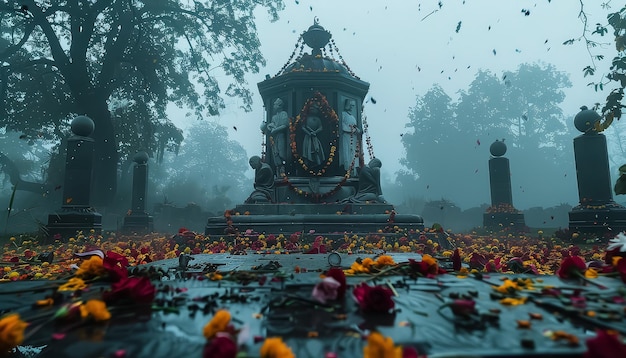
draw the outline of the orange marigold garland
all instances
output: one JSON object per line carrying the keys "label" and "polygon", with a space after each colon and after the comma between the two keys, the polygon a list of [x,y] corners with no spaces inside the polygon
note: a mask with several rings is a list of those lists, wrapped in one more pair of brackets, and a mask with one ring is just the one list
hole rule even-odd
{"label": "orange marigold garland", "polygon": [[[326,172],[327,168],[333,163],[337,147],[337,134],[339,123],[339,119],[336,113],[329,104],[326,98],[320,92],[316,91],[313,96],[306,101],[299,115],[296,116],[295,121],[293,118],[289,118],[290,147],[294,158],[302,167],[308,173],[313,176],[323,176]],[[333,138],[333,142],[331,144],[329,155],[323,167],[316,171],[310,169],[306,164],[298,152],[296,141],[296,129],[304,123],[306,123],[307,117],[310,109],[312,105],[317,105],[321,112],[322,117],[327,119],[334,124],[331,137]]]}

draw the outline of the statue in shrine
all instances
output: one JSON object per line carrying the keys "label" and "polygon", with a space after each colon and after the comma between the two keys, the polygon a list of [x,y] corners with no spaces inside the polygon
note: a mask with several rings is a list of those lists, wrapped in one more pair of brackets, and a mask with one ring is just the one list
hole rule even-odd
{"label": "statue in shrine", "polygon": [[245,202],[248,203],[267,203],[272,201],[274,186],[274,174],[272,169],[268,164],[263,162],[259,156],[252,156],[249,160],[249,164],[255,171],[254,191],[253,191]]}
{"label": "statue in shrine", "polygon": [[344,108],[341,119],[340,151],[339,156],[339,165],[343,167],[347,172],[352,165],[354,172],[356,169],[354,165],[357,145],[358,137],[361,132],[358,127],[357,120],[355,116],[356,102],[354,99],[345,99],[344,104]]}
{"label": "statue in shrine", "polygon": [[290,154],[290,151],[288,138],[289,118],[287,113],[284,109],[284,104],[282,98],[277,98],[273,104],[273,113],[270,123],[263,123],[262,129],[263,133],[269,132],[272,155],[275,168],[277,174],[284,174],[285,170],[285,164]]}
{"label": "statue in shrine", "polygon": [[305,134],[302,145],[302,157],[306,159],[309,166],[317,166],[322,164],[326,159],[321,142],[317,136],[322,130],[322,121],[320,117],[320,110],[316,105],[312,105],[309,110],[306,120],[302,127]]}
{"label": "statue in shrine", "polygon": [[359,174],[358,179],[359,179],[357,192],[352,196],[344,200],[343,202],[359,203],[368,202],[386,203],[385,199],[383,198],[380,183],[380,170],[382,163],[379,159],[375,158],[368,163],[368,165],[361,168]]}

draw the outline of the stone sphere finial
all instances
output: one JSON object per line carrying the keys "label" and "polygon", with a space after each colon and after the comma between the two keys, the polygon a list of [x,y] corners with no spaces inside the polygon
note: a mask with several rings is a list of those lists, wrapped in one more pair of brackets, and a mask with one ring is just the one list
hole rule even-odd
{"label": "stone sphere finial", "polygon": [[92,119],[88,117],[83,115],[79,115],[72,120],[71,125],[71,130],[74,134],[78,136],[87,137],[92,134],[95,128],[95,125]]}
{"label": "stone sphere finial", "polygon": [[595,133],[595,131],[592,131],[595,123],[602,119],[601,115],[594,110],[588,109],[587,105],[580,107],[581,111],[575,116],[574,120],[574,124],[577,130],[584,133]]}
{"label": "stone sphere finial", "polygon": [[133,158],[133,161],[138,164],[146,164],[149,158],[148,154],[144,151],[140,151],[135,154]]}
{"label": "stone sphere finial", "polygon": [[496,157],[500,157],[504,155],[507,151],[507,147],[503,139],[502,141],[496,140],[495,142],[491,144],[490,148],[490,152],[492,156]]}

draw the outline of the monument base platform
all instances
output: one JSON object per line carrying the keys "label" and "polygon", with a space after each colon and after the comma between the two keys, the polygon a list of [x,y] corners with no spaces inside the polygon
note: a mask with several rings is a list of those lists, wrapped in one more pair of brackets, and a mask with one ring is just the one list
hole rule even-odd
{"label": "monument base platform", "polygon": [[598,206],[575,206],[569,213],[569,230],[585,234],[609,235],[614,236],[619,232],[626,230],[626,208],[616,203]]}
{"label": "monument base platform", "polygon": [[48,216],[47,235],[48,240],[65,239],[76,236],[79,231],[82,231],[84,235],[88,235],[92,233],[98,235],[102,234],[102,215],[89,209],[80,208],[78,209],[63,209],[63,211],[59,213],[55,213]]}
{"label": "monument base platform", "polygon": [[132,215],[125,216],[122,228],[122,232],[129,233],[149,233],[154,231],[154,224],[153,217],[149,215],[145,214],[130,214]]}
{"label": "monument base platform", "polygon": [[520,212],[499,212],[495,213],[483,213],[483,226],[488,229],[493,230],[508,230],[523,231],[527,229],[525,221],[524,214]]}
{"label": "monument base platform", "polygon": [[389,232],[398,229],[414,230],[418,232],[424,229],[422,216],[405,214],[396,214],[392,205],[379,203],[337,203],[335,204],[248,204],[240,205],[220,217],[212,217],[208,219],[205,231],[205,235],[222,235],[251,230],[258,233],[289,234],[296,232],[315,232],[319,234],[340,233],[368,233]]}

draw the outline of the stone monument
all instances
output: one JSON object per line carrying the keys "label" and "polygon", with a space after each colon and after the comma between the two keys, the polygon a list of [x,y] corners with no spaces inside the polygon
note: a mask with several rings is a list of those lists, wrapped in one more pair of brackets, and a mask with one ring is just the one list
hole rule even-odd
{"label": "stone monument", "polygon": [[53,239],[66,239],[80,231],[87,235],[93,230],[95,234],[100,234],[102,230],[102,216],[93,209],[90,204],[91,192],[91,182],[94,153],[94,140],[90,137],[95,127],[93,120],[86,116],[77,116],[71,123],[71,130],[73,135],[68,138],[63,191],[63,201],[60,211],[48,215],[47,236]]}
{"label": "stone monument", "polygon": [[[371,232],[383,232],[399,228],[423,230],[423,220],[419,215],[397,214],[393,206],[383,199],[380,184],[380,160],[375,158],[367,130],[367,124],[362,105],[370,86],[352,72],[340,54],[331,34],[316,22],[300,35],[291,57],[274,77],[268,75],[258,86],[266,111],[266,117],[260,127],[264,137],[260,158],[264,166],[255,163],[255,182],[249,198],[245,203],[227,211],[223,217],[210,217],[205,232],[210,235],[220,235],[248,230],[270,233],[314,232],[318,233]],[[265,173],[273,171],[273,185],[262,181],[258,174],[263,166]],[[365,165],[363,135],[366,139],[370,165]],[[311,50],[311,54],[303,52],[306,44]]]}
{"label": "stone monument", "polygon": [[122,230],[126,232],[143,233],[151,233],[154,229],[153,217],[146,212],[146,200],[148,177],[148,163],[149,155],[145,152],[137,152],[133,159],[135,163],[133,170],[133,180],[132,191],[131,208],[124,218]]}
{"label": "stone monument", "polygon": [[507,149],[506,144],[502,141],[496,140],[490,147],[489,172],[491,200],[491,205],[483,215],[483,227],[494,230],[513,229],[517,231],[525,229],[525,222],[523,213],[513,207],[510,173],[510,166],[508,158],[503,157]]}
{"label": "stone monument", "polygon": [[600,235],[607,234],[613,236],[626,229],[626,208],[613,201],[606,139],[605,135],[596,130],[596,124],[601,120],[601,116],[595,111],[583,106],[580,111],[575,117],[574,122],[575,128],[584,133],[573,139],[579,198],[579,205],[575,206],[569,213],[569,229],[575,232],[596,234]]}

